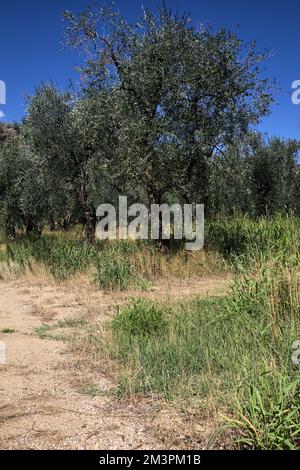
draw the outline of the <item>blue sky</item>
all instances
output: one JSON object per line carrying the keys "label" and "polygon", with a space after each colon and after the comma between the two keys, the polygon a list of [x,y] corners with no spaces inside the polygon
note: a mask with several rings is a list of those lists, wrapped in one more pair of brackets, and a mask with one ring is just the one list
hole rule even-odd
{"label": "blue sky", "polygon": [[[79,80],[74,68],[80,61],[77,52],[62,48],[61,40],[63,31],[61,13],[66,9],[80,12],[90,2],[83,0],[9,0],[0,4],[1,41],[0,46],[0,80],[6,81],[7,91],[6,105],[0,105],[0,113],[5,113],[4,121],[19,121],[25,113],[25,96],[32,93],[41,81],[53,80],[59,87],[67,87],[71,78],[75,84]],[[239,33],[240,37],[246,40],[257,39],[258,50],[270,49],[272,55],[265,63],[265,77],[276,78],[281,88],[277,96],[278,104],[273,106],[271,115],[262,121],[260,129],[272,136],[294,137],[300,139],[300,106],[293,105],[291,101],[291,83],[295,80],[300,80],[300,0],[239,0],[166,0],[166,5],[180,12],[188,11],[193,23],[205,23],[214,29],[224,26]],[[159,0],[121,0],[116,2],[124,15],[131,21],[140,14],[141,4],[154,8],[159,4]]]}

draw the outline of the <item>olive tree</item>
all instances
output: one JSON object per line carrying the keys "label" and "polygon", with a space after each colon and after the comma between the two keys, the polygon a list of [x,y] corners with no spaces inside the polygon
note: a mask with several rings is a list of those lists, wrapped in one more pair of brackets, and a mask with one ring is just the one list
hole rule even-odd
{"label": "olive tree", "polygon": [[74,200],[80,209],[82,218],[86,229],[86,241],[93,243],[95,238],[96,211],[92,196],[91,177],[90,172],[94,162],[98,162],[98,176],[101,180],[101,174],[99,170],[109,158],[113,147],[113,121],[109,117],[109,93],[104,89],[98,89],[89,94],[86,90],[81,96],[72,96],[68,93],[59,91],[53,84],[42,84],[29,100],[28,110],[25,122],[26,127],[35,151],[41,155],[52,177],[53,182],[61,181],[73,191]]}
{"label": "olive tree", "polygon": [[46,223],[49,211],[49,200],[47,190],[47,178],[38,155],[34,154],[21,132],[20,134],[11,135],[0,148],[0,190],[1,200],[0,207],[2,224],[5,228],[7,235],[14,237],[16,226],[24,226],[28,235],[34,234],[40,237],[44,224]]}
{"label": "olive tree", "polygon": [[118,150],[116,157],[119,162],[119,172],[123,171],[124,179],[145,188],[149,203],[160,203],[167,191],[174,191],[189,201],[196,197],[208,205],[209,163],[229,142],[245,133],[250,125],[258,122],[261,116],[267,114],[272,96],[270,82],[261,78],[261,63],[266,55],[257,54],[254,43],[246,46],[235,34],[222,30],[215,33],[206,29],[198,30],[192,27],[187,16],[180,17],[163,7],[157,16],[146,10],[135,25],[129,25],[118,12],[105,8],[97,10],[89,10],[78,15],[66,11],[65,16],[68,23],[66,34],[68,43],[75,47],[81,47],[87,54],[87,62],[82,68],[83,77],[93,86],[104,81],[118,97],[118,105],[115,112],[122,123],[118,132]]}

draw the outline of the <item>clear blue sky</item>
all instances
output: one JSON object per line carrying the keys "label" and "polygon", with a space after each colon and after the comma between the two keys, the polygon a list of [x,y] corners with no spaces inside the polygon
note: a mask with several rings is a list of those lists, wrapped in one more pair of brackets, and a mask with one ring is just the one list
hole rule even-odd
{"label": "clear blue sky", "polygon": [[[61,87],[67,87],[70,78],[77,83],[78,76],[73,67],[80,62],[77,52],[63,49],[61,42],[63,28],[60,14],[66,9],[77,11],[82,11],[89,2],[84,0],[9,0],[1,1],[0,8],[1,40],[0,45],[0,79],[7,83],[7,105],[0,105],[0,113],[5,113],[4,121],[19,121],[25,113],[25,96],[32,93],[39,82],[52,80]],[[245,40],[257,39],[259,51],[267,48],[272,51],[272,56],[267,61],[265,75],[269,77],[276,77],[281,87],[278,97],[278,105],[272,106],[272,114],[261,122],[260,129],[272,135],[300,138],[300,105],[296,106],[291,103],[291,83],[295,80],[300,80],[300,0],[186,0],[166,0],[166,5],[180,12],[188,11],[193,22],[210,25],[214,30],[224,26],[237,32]],[[159,0],[121,0],[117,3],[125,16],[130,20],[139,15],[142,4],[154,8],[159,4]]]}

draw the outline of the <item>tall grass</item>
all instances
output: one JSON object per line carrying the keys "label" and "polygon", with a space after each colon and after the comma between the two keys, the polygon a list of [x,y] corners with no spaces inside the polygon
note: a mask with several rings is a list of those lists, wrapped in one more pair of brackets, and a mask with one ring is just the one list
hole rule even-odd
{"label": "tall grass", "polygon": [[295,450],[300,447],[300,401],[299,397],[300,389],[300,376],[292,378],[279,372],[274,372],[271,374],[261,376],[259,381],[249,387],[249,395],[247,400],[238,402],[236,409],[236,418],[229,419],[229,426],[238,431],[237,443],[244,448],[266,450]]}
{"label": "tall grass", "polygon": [[120,290],[126,290],[129,286],[132,281],[132,267],[129,260],[120,258],[114,254],[110,253],[102,253],[97,256],[95,264],[96,269],[95,271],[94,280],[95,284],[106,291],[113,290],[117,288]]}
{"label": "tall grass", "polygon": [[87,273],[91,280],[98,287],[105,290],[112,290],[117,289],[124,290],[132,286],[139,285],[141,279],[148,281],[161,278],[172,278],[176,277],[185,278],[207,275],[226,271],[227,267],[221,256],[216,253],[199,252],[189,256],[184,251],[170,252],[163,252],[151,243],[134,241],[99,242],[92,246],[87,245],[76,239],[73,235],[69,237],[60,233],[43,236],[40,240],[29,240],[21,235],[15,242],[3,242],[0,246],[0,276],[13,268],[16,276],[22,274],[36,263],[44,267],[48,273],[58,281],[62,281],[79,273]]}
{"label": "tall grass", "polygon": [[63,280],[77,273],[86,271],[95,256],[95,251],[93,247],[83,244],[78,241],[70,241],[49,239],[45,238],[31,244],[33,258],[38,262],[44,265],[50,274],[57,280]]}
{"label": "tall grass", "polygon": [[119,385],[120,392],[127,395],[138,393],[158,394],[167,399],[194,406],[207,410],[211,406],[214,411],[227,409],[233,427],[238,429],[238,441],[241,446],[253,448],[294,448],[300,435],[299,419],[300,415],[299,384],[295,382],[299,370],[294,369],[291,359],[291,346],[294,340],[300,337],[300,317],[299,274],[294,267],[279,266],[275,263],[252,274],[235,280],[228,297],[221,299],[196,300],[183,303],[177,308],[172,310],[164,306],[143,301],[136,301],[117,313],[110,327],[109,346],[110,356],[118,361],[120,366]]}
{"label": "tall grass", "polygon": [[213,222],[209,222],[206,226],[206,244],[207,248],[217,251],[230,261],[237,267],[241,266],[247,268],[257,261],[262,262],[270,260],[278,259],[283,262],[287,262],[296,264],[299,262],[300,248],[300,219],[292,217],[280,217],[271,219],[265,218],[254,220],[247,217],[221,219]]}

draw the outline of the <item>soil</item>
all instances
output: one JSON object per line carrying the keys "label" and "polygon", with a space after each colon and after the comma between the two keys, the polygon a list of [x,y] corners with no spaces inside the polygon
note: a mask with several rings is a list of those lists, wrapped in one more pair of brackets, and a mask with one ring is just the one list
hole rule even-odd
{"label": "soil", "polygon": [[36,279],[28,277],[20,280],[0,281],[0,340],[5,342],[7,363],[0,365],[0,449],[156,449],[205,448],[212,424],[208,418],[201,422],[198,416],[165,403],[157,397],[135,397],[131,399],[120,399],[110,396],[94,396],[83,393],[78,386],[84,380],[88,381],[92,378],[104,390],[111,385],[109,364],[92,364],[88,366],[83,356],[72,353],[67,343],[56,339],[43,338],[36,334],[36,329],[44,325],[52,325],[60,320],[71,318],[87,318],[97,322],[109,319],[114,314],[116,306],[137,295],[157,299],[180,299],[193,296],[217,295],[223,292],[229,281],[225,279],[204,279],[182,282],[177,281],[160,283],[150,291],[107,294],[97,291],[82,278],[58,284],[46,278]]}

